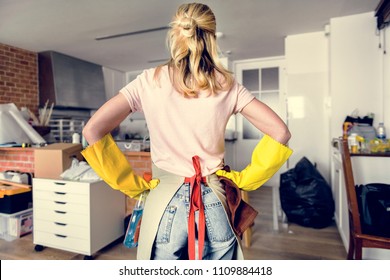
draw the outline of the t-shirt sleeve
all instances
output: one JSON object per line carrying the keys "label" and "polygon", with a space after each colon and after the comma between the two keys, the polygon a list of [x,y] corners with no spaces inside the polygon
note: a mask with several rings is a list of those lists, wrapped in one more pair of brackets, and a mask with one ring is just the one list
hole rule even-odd
{"label": "t-shirt sleeve", "polygon": [[234,87],[237,92],[236,91],[237,96],[235,110],[234,108],[234,113],[236,114],[242,111],[242,109],[252,101],[255,97],[251,92],[242,85],[236,82],[236,84]]}
{"label": "t-shirt sleeve", "polygon": [[120,90],[119,92],[124,95],[128,102],[132,112],[141,111],[142,111],[142,108],[141,95],[144,88],[143,83],[144,85],[145,79],[145,74],[144,72],[139,75],[132,81]]}

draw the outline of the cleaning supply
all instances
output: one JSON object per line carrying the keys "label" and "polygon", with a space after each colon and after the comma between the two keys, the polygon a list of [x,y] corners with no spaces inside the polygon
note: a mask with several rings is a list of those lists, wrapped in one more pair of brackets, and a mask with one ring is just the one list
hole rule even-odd
{"label": "cleaning supply", "polygon": [[147,194],[146,190],[140,196],[134,208],[127,228],[124,241],[123,242],[124,245],[129,248],[133,248],[138,246],[138,241],[139,233],[145,202]]}
{"label": "cleaning supply", "polygon": [[223,170],[219,170],[215,173],[219,176],[223,176],[231,180],[241,189],[247,191],[252,191],[257,189],[270,179],[280,168],[285,163],[292,153],[292,150],[288,147],[278,142],[267,135],[264,136],[253,150],[251,162],[245,169],[240,172],[232,170],[230,172]]}

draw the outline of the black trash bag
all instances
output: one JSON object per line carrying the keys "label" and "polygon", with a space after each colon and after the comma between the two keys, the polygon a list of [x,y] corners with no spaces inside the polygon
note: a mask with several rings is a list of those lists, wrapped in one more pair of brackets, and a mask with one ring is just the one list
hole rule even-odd
{"label": "black trash bag", "polygon": [[281,174],[279,191],[280,193],[281,206],[286,215],[289,222],[295,223],[305,227],[322,228],[329,226],[333,221],[335,207],[331,189],[327,182],[321,175],[313,164],[304,156],[296,165],[295,168],[291,169],[286,172]]}
{"label": "black trash bag", "polygon": [[361,225],[363,233],[379,236],[390,237],[390,184],[375,183],[369,184],[356,186],[356,190],[359,209],[360,215]]}

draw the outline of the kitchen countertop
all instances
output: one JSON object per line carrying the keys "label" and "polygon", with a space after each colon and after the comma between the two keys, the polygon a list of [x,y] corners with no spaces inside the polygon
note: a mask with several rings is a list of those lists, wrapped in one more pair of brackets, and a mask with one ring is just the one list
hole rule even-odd
{"label": "kitchen countertop", "polygon": [[27,148],[19,147],[0,147],[0,151],[27,151],[25,150],[30,151],[37,148],[39,147],[25,147]]}
{"label": "kitchen countertop", "polygon": [[141,156],[150,157],[150,152],[140,151],[123,151],[124,155],[129,156]]}
{"label": "kitchen countertop", "polygon": [[353,157],[353,156],[360,157],[390,157],[390,152],[379,152],[375,153],[350,153],[350,156]]}
{"label": "kitchen countertop", "polygon": [[[35,149],[39,149],[41,147],[25,147],[27,148],[19,147],[0,147],[0,152],[6,152],[4,153],[10,152],[14,152],[21,153],[25,152],[30,153],[34,151]],[[149,151],[122,151],[125,156],[132,157],[136,156],[141,157],[149,157],[151,156]]]}

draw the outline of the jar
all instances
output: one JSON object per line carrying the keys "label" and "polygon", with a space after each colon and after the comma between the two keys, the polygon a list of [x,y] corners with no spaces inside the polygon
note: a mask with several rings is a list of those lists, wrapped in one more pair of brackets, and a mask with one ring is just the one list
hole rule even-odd
{"label": "jar", "polygon": [[358,145],[357,136],[359,136],[355,133],[350,133],[352,134],[348,137],[348,141],[349,151],[352,153],[358,153]]}

